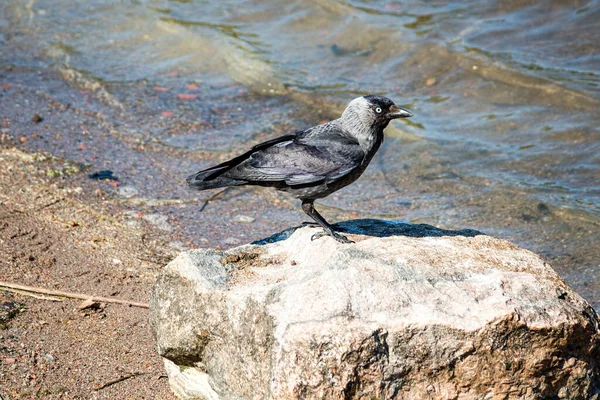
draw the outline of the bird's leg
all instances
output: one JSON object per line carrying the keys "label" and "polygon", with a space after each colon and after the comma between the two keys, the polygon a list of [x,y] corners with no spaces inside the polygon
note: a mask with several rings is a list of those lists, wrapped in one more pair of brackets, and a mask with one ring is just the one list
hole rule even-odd
{"label": "bird's leg", "polygon": [[335,231],[331,225],[318,213],[314,207],[313,201],[303,200],[302,205],[302,210],[324,229],[325,232],[321,232],[314,234],[311,238],[311,240],[315,240],[325,235],[328,235],[332,237],[337,241],[341,243],[355,243],[349,239],[345,236]]}
{"label": "bird's leg", "polygon": [[317,222],[311,221],[305,221],[301,223],[302,227],[310,226],[311,227],[315,227],[320,226],[322,225],[315,223]]}

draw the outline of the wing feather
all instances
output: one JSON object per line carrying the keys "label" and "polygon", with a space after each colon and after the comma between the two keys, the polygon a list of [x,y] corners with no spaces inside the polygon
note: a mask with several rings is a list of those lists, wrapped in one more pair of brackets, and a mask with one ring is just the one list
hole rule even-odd
{"label": "wing feather", "polygon": [[363,150],[354,139],[343,134],[338,130],[329,128],[323,132],[314,132],[319,126],[290,138],[253,149],[237,159],[244,158],[238,163],[230,167],[224,175],[229,178],[242,180],[252,183],[283,183],[290,186],[332,182],[344,176],[360,165],[365,155]]}

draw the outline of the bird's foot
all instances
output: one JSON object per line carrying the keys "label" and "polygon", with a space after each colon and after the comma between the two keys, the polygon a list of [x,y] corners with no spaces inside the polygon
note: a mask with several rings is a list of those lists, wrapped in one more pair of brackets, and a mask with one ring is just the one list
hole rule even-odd
{"label": "bird's foot", "polygon": [[353,243],[355,242],[343,235],[334,231],[328,232],[323,231],[313,234],[311,237],[311,241],[313,241],[325,236],[330,236],[338,242],[347,244],[349,243]]}

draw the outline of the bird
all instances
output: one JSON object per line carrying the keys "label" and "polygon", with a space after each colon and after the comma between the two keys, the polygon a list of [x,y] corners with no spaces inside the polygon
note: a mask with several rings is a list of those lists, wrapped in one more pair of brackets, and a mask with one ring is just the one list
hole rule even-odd
{"label": "bird", "polygon": [[352,243],[354,242],[335,230],[314,207],[314,201],[325,197],[350,184],[360,177],[380,147],[384,139],[384,130],[392,119],[412,117],[412,113],[398,106],[387,97],[371,94],[353,99],[347,106],[340,118],[306,129],[272,139],[256,145],[244,153],[220,164],[197,172],[187,177],[187,183],[190,188],[200,190],[245,185],[271,187],[288,193],[302,201],[301,209],[324,230],[313,235],[311,241],[327,235],[341,243]]}

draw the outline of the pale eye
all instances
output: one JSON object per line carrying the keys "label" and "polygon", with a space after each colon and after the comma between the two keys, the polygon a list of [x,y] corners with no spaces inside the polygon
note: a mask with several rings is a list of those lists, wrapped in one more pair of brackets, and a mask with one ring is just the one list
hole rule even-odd
{"label": "pale eye", "polygon": [[382,111],[382,109],[378,107],[374,110],[378,113],[381,113]]}

